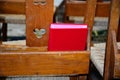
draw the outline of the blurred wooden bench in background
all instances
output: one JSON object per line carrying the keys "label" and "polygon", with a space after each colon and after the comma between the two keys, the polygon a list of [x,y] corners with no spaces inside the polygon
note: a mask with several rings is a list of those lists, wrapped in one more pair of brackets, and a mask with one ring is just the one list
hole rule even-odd
{"label": "blurred wooden bench in background", "polygon": [[[77,17],[81,16],[85,16],[86,11],[87,7],[86,8],[87,3],[86,0],[65,0],[65,22],[69,22],[70,21],[69,18],[71,16],[77,16]],[[98,0],[96,7],[96,9],[95,16],[98,17],[108,17],[109,16],[110,6],[110,1]]]}
{"label": "blurred wooden bench in background", "polygon": [[0,23],[2,23],[2,32],[1,30],[2,35],[0,36],[2,36],[2,40],[5,41],[7,40],[7,26],[8,24],[6,23],[20,24],[24,24],[25,22],[25,0],[0,0]]}
{"label": "blurred wooden bench in background", "polygon": [[7,14],[25,14],[25,0],[0,0],[0,13]]}
{"label": "blurred wooden bench in background", "polygon": [[[2,33],[1,31],[2,35],[2,40],[5,41],[7,40],[7,27],[8,23],[17,24],[25,24],[25,0],[0,0],[0,23],[2,23]],[[59,0],[59,3],[58,1],[57,3],[58,0],[54,0],[54,15],[55,13],[54,18],[56,15],[56,10],[57,12],[59,8],[63,2],[63,0]]]}

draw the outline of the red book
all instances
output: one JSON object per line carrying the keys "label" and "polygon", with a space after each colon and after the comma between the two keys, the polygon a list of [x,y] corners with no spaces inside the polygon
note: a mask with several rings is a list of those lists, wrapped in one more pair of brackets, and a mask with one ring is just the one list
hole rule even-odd
{"label": "red book", "polygon": [[86,48],[87,39],[88,29],[87,25],[83,24],[85,25],[77,24],[63,24],[59,23],[57,24],[51,24],[50,29],[49,39],[48,48],[49,51],[66,51],[81,50],[85,50]]}

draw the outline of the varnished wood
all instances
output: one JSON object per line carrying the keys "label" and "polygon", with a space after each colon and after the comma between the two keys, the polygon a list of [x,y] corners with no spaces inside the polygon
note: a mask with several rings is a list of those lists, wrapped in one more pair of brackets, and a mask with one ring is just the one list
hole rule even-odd
{"label": "varnished wood", "polygon": [[[103,78],[104,76],[104,80],[111,80],[116,79],[120,79],[120,53],[118,51],[117,42],[116,38],[116,34],[115,30],[110,30],[109,33],[110,31],[109,37],[110,37],[108,41],[110,41],[109,45],[107,45],[107,47],[105,59],[105,66],[104,70],[105,68],[104,74]],[[108,50],[110,51],[107,51]]]}
{"label": "varnished wood", "polygon": [[0,1],[7,2],[25,2],[25,0],[0,0]]}
{"label": "varnished wood", "polygon": [[[111,17],[110,18],[111,20],[110,20],[110,28],[112,28],[112,30],[115,30],[115,31],[117,35],[115,36],[115,35],[111,35],[114,36],[113,38],[113,41],[116,41],[114,39],[116,39],[116,36],[119,36],[119,34],[117,34],[118,33],[119,17],[120,17],[120,7],[119,7],[120,6],[120,1],[119,0],[112,0],[112,3],[111,4],[112,7],[111,7]],[[117,65],[115,65],[116,64],[116,54],[119,52],[117,51],[118,49],[117,49],[117,46],[115,46],[115,43],[113,43],[113,48],[112,48],[112,51],[114,54],[111,54],[110,60],[111,62],[110,62],[110,71],[112,72],[110,73],[109,78],[110,78],[110,80],[112,79],[115,79],[114,74],[116,76],[116,75],[120,75],[119,71],[120,71],[119,68],[117,68],[117,71],[116,71],[116,67],[118,67]],[[120,76],[117,76],[118,77],[120,78]],[[115,70],[115,73],[114,70]],[[119,66],[120,67],[120,65]],[[116,44],[117,44],[117,43]],[[115,48],[116,48],[116,49]]]}
{"label": "varnished wood", "polygon": [[109,24],[110,22],[109,26],[111,26],[110,29],[112,29],[116,31],[116,35],[118,33],[118,29],[119,21],[120,13],[119,15],[120,11],[120,6],[119,8],[120,4],[120,0],[113,0],[111,6],[110,19],[110,20]]}
{"label": "varnished wood", "polygon": [[[94,20],[96,9],[97,0],[87,0],[87,8],[85,17],[84,22],[86,24],[88,24],[88,26],[90,29],[90,42],[91,40],[92,36],[92,32],[94,21]],[[92,42],[89,43],[93,44],[92,43]]]}
{"label": "varnished wood", "polygon": [[25,0],[0,0],[0,13],[1,13],[4,14],[2,13],[7,14],[25,14]]}
{"label": "varnished wood", "polygon": [[[107,41],[105,54],[104,67],[103,79],[106,80],[111,80],[111,78],[113,78],[113,67],[114,63],[113,64],[114,60],[115,59],[113,59],[111,63],[111,56],[113,56],[113,58],[115,57],[111,54],[112,49],[111,51],[112,45],[112,38],[111,31],[113,30],[109,29]],[[111,71],[110,71],[110,67],[112,63],[112,69]],[[112,73],[111,73],[109,72],[112,72]],[[110,76],[111,74],[112,76]],[[110,27],[109,26],[109,28],[110,28]]]}
{"label": "varnished wood", "polygon": [[[88,74],[89,68],[90,55],[89,48],[87,48],[87,51],[47,51],[47,47],[29,47],[24,45],[26,44],[18,45],[16,44],[12,45],[8,45],[5,43],[0,46],[0,60],[1,58],[0,66],[0,71],[2,71],[1,76],[6,76],[23,75],[39,75],[46,76],[44,75],[51,76],[63,76],[61,75],[68,76],[74,76],[84,74]],[[6,63],[3,65],[1,65],[4,61]],[[27,67],[26,65],[27,63]],[[4,59],[5,58],[7,59]],[[80,66],[81,65],[83,66]],[[74,67],[76,68],[73,68]],[[75,80],[75,77],[74,78]]]}
{"label": "varnished wood", "polygon": [[[47,4],[45,5],[35,5],[33,4],[33,0],[26,0],[26,45],[29,46],[37,46],[35,47],[42,46],[47,46],[48,44],[49,28],[50,25],[53,21],[53,9],[54,5],[53,4],[53,0],[46,0],[47,2]],[[34,35],[34,31],[36,28],[39,29],[45,29],[46,31],[46,32],[43,36],[42,38],[37,38],[35,34]]]}
{"label": "varnished wood", "polygon": [[[113,62],[115,64],[111,65],[110,69],[113,69],[113,71],[112,71],[113,75],[109,75],[112,76],[113,78],[120,78],[120,53],[119,53],[118,46],[117,46],[117,39],[116,39],[116,34],[115,31],[112,31],[111,35],[112,34],[112,53],[111,54],[113,55],[111,56],[111,62],[113,60]],[[114,58],[113,58],[114,57]],[[113,60],[114,59],[114,60]]]}
{"label": "varnished wood", "polygon": [[23,52],[5,52],[3,53],[2,51],[0,54],[0,72],[1,70],[0,76],[8,76],[25,75],[49,75],[54,76],[52,75],[56,76],[65,75],[69,75],[84,74],[88,74],[89,60],[89,52],[85,51],[81,52],[81,51],[68,51],[64,52]]}
{"label": "varnished wood", "polygon": [[[115,65],[115,61],[116,57],[115,59],[115,53],[119,53],[117,51],[117,47],[115,46],[115,38],[113,37],[117,37],[114,35],[110,35],[112,34],[111,31],[114,30],[116,35],[117,33],[119,21],[119,10],[120,0],[112,0],[111,5],[111,9],[109,21],[109,23],[108,27],[109,25],[108,30],[108,35],[106,49],[105,61],[104,70],[104,80],[112,80],[114,77],[115,73],[114,72]],[[111,37],[114,38],[114,39],[111,39]],[[113,40],[114,42],[110,42]],[[111,46],[113,47],[110,47]]]}
{"label": "varnished wood", "polygon": [[3,44],[1,45],[0,46],[0,51],[3,52],[44,52],[42,51],[47,52],[48,50],[47,49],[48,47],[47,46],[41,47],[28,47],[24,45],[9,45]]}
{"label": "varnished wood", "polygon": [[[66,16],[85,16],[86,11],[87,7],[87,3],[85,2],[79,2],[81,1],[75,2],[74,1],[72,2],[66,1],[65,5],[66,3],[65,8],[66,11],[65,12]],[[108,17],[109,15],[110,6],[110,2],[97,2],[96,11],[95,15],[98,17]],[[101,10],[102,10],[102,11],[101,12]]]}
{"label": "varnished wood", "polygon": [[[88,75],[89,70],[90,52],[89,43],[87,44],[88,46],[86,50],[82,51],[48,51],[47,49],[47,45],[49,29],[50,23],[52,23],[53,13],[53,0],[47,0],[47,4],[43,6],[39,5],[33,5],[33,0],[26,0],[26,24],[27,28],[26,32],[27,40],[26,39],[27,46],[25,45],[0,45],[0,76],[22,76],[30,75],[53,76],[78,76],[82,74],[83,75]],[[40,28],[45,28],[47,32],[43,37],[42,39],[38,39],[33,32],[35,28],[42,29]],[[88,40],[89,42],[89,37]]]}
{"label": "varnished wood", "polygon": [[[112,36],[110,31],[113,30],[115,30],[116,34],[117,33],[119,21],[119,16],[120,12],[119,14],[120,7],[119,9],[120,1],[120,0],[112,0],[111,9],[109,22],[108,35],[107,43],[106,47],[105,58],[104,62],[105,60],[104,68],[105,66],[104,71],[104,80],[113,80],[113,78],[118,77],[120,78],[120,70],[119,72],[120,68],[119,69],[120,65],[119,66],[118,64],[117,70],[115,64],[117,63],[116,60],[117,59],[118,59],[119,64],[120,64],[120,57],[118,58],[119,54],[115,55],[115,57],[113,53],[118,53],[117,50],[117,48],[113,46],[115,42],[112,42]],[[91,14],[92,14],[92,20],[91,17],[87,20],[89,20],[88,23],[91,22],[93,22],[94,15],[93,15],[95,11],[95,7],[93,8],[92,6],[89,10],[86,11],[90,12],[90,10],[90,9],[94,9],[94,11],[91,10]],[[90,16],[91,16],[90,13],[88,14],[87,13],[87,17],[88,15]],[[91,23],[92,25],[93,27],[93,23]],[[115,69],[116,72],[114,72]],[[116,57],[117,55],[117,57],[116,59]]]}

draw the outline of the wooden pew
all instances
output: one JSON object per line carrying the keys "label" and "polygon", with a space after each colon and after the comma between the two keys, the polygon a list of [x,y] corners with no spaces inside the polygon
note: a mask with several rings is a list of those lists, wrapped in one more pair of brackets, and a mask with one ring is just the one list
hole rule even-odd
{"label": "wooden pew", "polygon": [[[103,78],[103,80],[112,80],[116,78],[120,79],[120,68],[119,70],[120,64],[120,56],[118,48],[119,45],[120,47],[120,43],[117,44],[116,39],[118,38],[116,37],[120,35],[116,33],[118,33],[118,30],[119,20],[120,14],[119,15],[120,11],[120,0],[112,0],[111,3],[110,15],[109,19],[108,30],[108,34],[106,43],[93,44],[95,45],[92,47],[91,48],[91,61],[94,65],[100,74]],[[117,62],[117,67],[116,65]]]}
{"label": "wooden pew", "polygon": [[[87,48],[85,50],[81,51],[49,51],[47,50],[49,31],[49,26],[52,22],[53,14],[53,0],[48,0],[46,1],[50,4],[44,5],[46,6],[39,5],[39,7],[32,4],[32,0],[26,0],[26,8],[27,6],[26,13],[26,30],[27,28],[26,37],[27,35],[26,41],[20,42],[23,44],[18,44],[21,43],[16,41],[17,44],[16,45],[12,44],[10,45],[4,43],[0,45],[0,72],[1,70],[0,76],[19,76],[24,75],[22,76],[31,75],[40,76],[38,75],[45,76],[65,76],[76,77],[77,75],[77,79],[75,80],[79,79],[79,76],[84,76],[88,75],[89,71],[90,52],[89,45],[90,41],[89,37],[89,33],[88,36],[87,45],[86,43]],[[45,29],[46,31],[46,32],[41,39],[36,37],[36,36],[34,33],[34,29]],[[41,11],[41,15],[39,14]],[[50,14],[47,13],[49,12]],[[10,43],[12,43],[11,41]]]}
{"label": "wooden pew", "polygon": [[105,80],[109,80],[118,79],[116,80],[120,79],[120,42],[117,42],[117,38],[115,30],[111,30],[110,35],[109,33],[110,37],[110,39],[109,37],[111,44],[110,42],[108,46],[112,46],[108,49],[110,50],[105,52],[107,52],[105,56],[105,62],[104,73],[104,77],[103,75],[104,79]]}
{"label": "wooden pew", "polygon": [[[64,19],[65,17],[64,21],[67,22],[71,21],[69,20],[69,16],[81,16],[79,17],[85,16],[86,11],[87,7],[87,5],[86,7],[87,3],[86,0],[80,0],[82,1],[78,0],[80,1],[76,0],[66,0],[65,3],[65,15]],[[105,2],[102,0],[98,0],[96,7],[96,9],[95,16],[98,17],[108,17],[109,15],[110,5],[110,1]]]}
{"label": "wooden pew", "polygon": [[2,33],[1,31],[2,35],[2,40],[5,41],[7,40],[7,23],[20,24],[25,24],[25,0],[0,0],[0,23],[2,23]]}
{"label": "wooden pew", "polygon": [[0,0],[0,14],[25,14],[25,0]]}
{"label": "wooden pew", "polygon": [[[2,40],[5,41],[7,40],[7,23],[20,24],[25,24],[25,0],[0,0],[0,23],[2,23]],[[60,0],[58,5],[58,3],[55,2],[58,0],[55,0],[54,3],[55,3],[54,6],[54,23],[55,21],[55,17],[59,8],[61,5],[63,1],[64,0]]]}

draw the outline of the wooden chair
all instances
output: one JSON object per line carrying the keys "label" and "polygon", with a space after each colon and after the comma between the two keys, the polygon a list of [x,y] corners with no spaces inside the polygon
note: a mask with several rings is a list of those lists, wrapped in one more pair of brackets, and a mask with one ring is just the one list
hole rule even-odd
{"label": "wooden chair", "polygon": [[[95,52],[99,53],[93,56],[97,58],[95,59],[94,57],[94,60],[96,60],[95,66],[96,66],[96,64],[98,65],[97,68],[100,73],[101,74],[103,78],[102,80],[111,80],[115,79],[119,80],[120,78],[120,52],[119,54],[120,46],[120,42],[117,42],[116,38],[117,39],[115,30],[111,30],[113,29],[109,30],[109,36],[108,34],[109,38],[107,41],[106,48],[106,49],[105,51],[105,45],[106,44],[102,43],[101,44],[102,47],[104,47],[104,48],[101,48],[101,47],[97,45],[101,45],[100,44],[96,45],[96,49],[94,48],[95,50],[99,50]],[[93,50],[92,48],[91,52]],[[98,68],[99,66],[99,70]]]}
{"label": "wooden chair", "polygon": [[[81,76],[88,75],[89,71],[90,54],[89,47],[89,43],[90,43],[89,39],[89,35],[88,33],[87,49],[83,51],[48,51],[47,49],[49,33],[49,27],[53,20],[53,0],[45,0],[42,2],[40,1],[26,0],[26,41],[20,41],[2,42],[2,44],[0,46],[0,76],[24,76],[28,75],[33,76],[68,76],[72,77],[70,78],[71,80],[75,79],[78,80],[80,75]],[[42,34],[42,38],[38,38],[39,35],[34,34],[35,29],[43,30],[44,28],[45,34]],[[16,42],[18,44],[13,44]],[[9,46],[8,44],[9,42]]]}
{"label": "wooden chair", "polygon": [[[109,53],[110,55],[110,51],[111,49],[109,48],[113,47],[109,44],[112,43],[110,39],[108,37],[107,45],[107,47],[105,43],[93,44],[91,41],[91,45],[94,45],[91,48],[91,61],[97,69],[101,75],[102,77],[103,75],[104,80],[110,80],[110,77],[114,78],[113,77],[113,75],[114,69],[110,68],[107,67],[112,66],[107,62],[110,60],[108,56],[110,56]],[[118,30],[119,18],[119,0],[112,0],[111,6],[111,8],[109,3],[109,8],[107,8],[108,12],[106,11],[105,11],[107,14],[107,18],[108,16],[110,19],[109,22],[109,27],[111,30],[115,30],[118,35],[119,35],[120,30],[119,32]],[[89,26],[91,30],[90,31],[91,33],[89,34],[92,34],[92,31],[94,22],[94,18],[97,14],[96,11],[97,13],[96,9],[98,4],[97,1],[98,0],[94,0],[90,1],[91,0],[87,1],[87,5],[88,4],[86,9],[88,9],[85,16],[86,16],[84,22],[85,23],[89,25],[87,26]],[[73,12],[71,7],[71,12],[70,11],[68,16],[67,14],[67,17],[70,16],[74,16],[78,16],[80,13],[77,15],[75,14],[73,15],[74,11]],[[73,4],[74,1],[74,4],[75,4],[74,0],[71,3],[68,1],[70,3],[69,5]],[[68,3],[66,9],[67,10],[69,10],[70,5],[68,8]],[[119,71],[117,69],[118,73],[117,71],[117,75],[119,75]],[[108,69],[113,69],[109,71],[111,71],[110,73],[108,70]],[[110,13],[111,13],[110,16],[110,17],[109,16],[109,12]],[[117,36],[117,40],[119,37],[119,36]],[[77,8],[72,9],[75,10]],[[106,46],[106,50],[105,52],[105,48]],[[109,11],[109,10],[112,11],[110,12]],[[108,30],[109,32],[111,31],[109,30]],[[107,34],[110,35],[110,33]],[[76,6],[78,7],[77,4]],[[106,60],[103,59],[105,58]],[[104,64],[105,61],[105,66]],[[110,75],[108,74],[111,73]],[[72,7],[74,6],[70,6]],[[111,9],[109,9],[110,7]],[[79,10],[81,10],[80,8]],[[65,12],[67,13],[67,11]],[[114,74],[115,76],[115,73]]]}
{"label": "wooden chair", "polygon": [[[120,42],[117,42],[117,39],[115,30],[111,30],[110,34],[109,32],[110,36],[109,35],[110,38],[109,39],[111,43],[107,46],[112,46],[110,48],[106,50],[105,58],[105,62],[104,66],[105,64],[104,71],[104,80],[111,80],[116,79],[120,79]],[[108,50],[110,51],[107,51]]]}
{"label": "wooden chair", "polygon": [[[120,1],[120,0],[112,0],[111,3],[111,7],[109,20],[108,31],[108,37],[106,45],[105,43],[103,43],[94,45],[91,49],[91,61],[94,65],[103,78],[105,80],[111,80],[115,77],[120,78],[120,72],[119,68],[120,66],[118,63],[117,67],[115,64],[117,63],[115,62],[117,58],[116,57],[115,55],[117,55],[117,48],[115,49],[116,46],[114,45],[117,43],[112,43],[115,42],[115,40],[114,41],[113,39],[115,39],[115,35],[116,32],[117,35],[119,35],[118,31],[119,19],[120,14],[119,13],[120,7],[119,9]],[[113,32],[109,32],[112,30],[116,31],[115,32],[111,31]],[[112,41],[113,41],[114,42],[110,42]],[[120,45],[119,43],[118,46]],[[118,37],[120,36],[116,36]],[[111,37],[112,39],[112,40],[111,40]],[[112,37],[111,36],[112,34]],[[114,53],[116,54],[113,54]]]}
{"label": "wooden chair", "polygon": [[[117,42],[116,38],[117,39],[117,37],[116,37],[116,32],[115,32],[116,31],[111,29],[109,30],[109,33],[108,36],[109,36],[109,39],[107,40],[107,43],[106,46],[105,45],[104,43],[101,43],[101,46],[104,47],[104,48],[102,48],[100,46],[98,47],[98,45],[100,45],[100,44],[96,45],[96,50],[98,50],[98,51],[96,51],[98,53],[98,56],[93,56],[96,57],[96,59],[95,60],[98,60],[96,61],[96,64],[99,64],[99,66],[97,67],[98,70],[98,67],[99,67],[100,74],[102,75],[103,78],[102,80],[112,80],[115,79],[116,80],[116,79],[119,80],[120,79],[120,53],[119,53],[119,49],[120,49],[120,42]],[[105,47],[107,48],[105,49]],[[103,72],[102,72],[103,69]],[[101,54],[103,54],[101,55]],[[105,57],[103,58],[103,57]],[[99,58],[97,59],[97,58]],[[109,43],[109,44],[108,44]],[[92,51],[92,50],[91,51]],[[92,52],[91,52],[92,53]],[[99,54],[100,53],[100,54]],[[97,55],[97,54],[96,55]],[[101,70],[101,71],[100,71]]]}
{"label": "wooden chair", "polygon": [[[81,17],[83,17],[85,16],[87,7],[87,2],[86,1],[88,0],[65,0],[65,10],[64,21],[66,22],[70,22],[71,21],[72,23],[75,17],[80,17],[79,19],[81,18],[82,19]],[[110,2],[111,1],[104,2],[106,1],[101,0],[97,0],[96,9],[95,16],[98,17],[108,17],[109,16]],[[71,19],[73,20],[70,20]]]}

